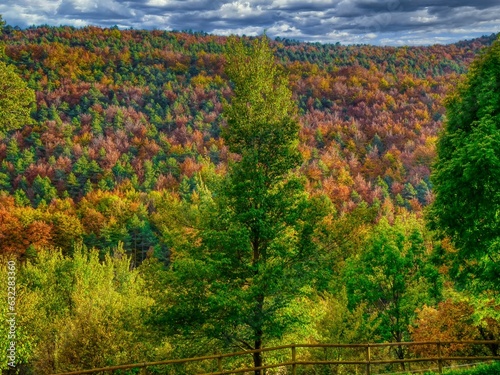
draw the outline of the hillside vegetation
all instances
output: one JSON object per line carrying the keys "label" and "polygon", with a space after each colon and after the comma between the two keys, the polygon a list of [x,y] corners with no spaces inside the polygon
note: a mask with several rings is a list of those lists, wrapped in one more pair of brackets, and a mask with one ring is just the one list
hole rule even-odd
{"label": "hillside vegetation", "polygon": [[[456,90],[473,60],[496,39],[495,35],[445,46],[405,47],[344,46],[261,38],[229,38],[199,33],[39,26],[22,30],[5,25],[1,35],[0,73],[14,78],[15,89],[1,86],[3,92],[19,93],[16,110],[22,110],[16,121],[3,120],[8,104],[0,104],[0,254],[17,262],[18,311],[17,369],[25,374],[75,370],[124,363],[208,354],[295,342],[356,342],[424,340],[498,339],[500,331],[497,298],[490,287],[473,288],[456,280],[456,239],[424,225],[424,210],[435,199],[430,178],[438,137],[446,120],[445,98]],[[479,349],[451,345],[450,354],[479,353]],[[392,353],[399,359],[413,354],[399,348]],[[2,277],[7,278],[8,266],[2,265]],[[499,229],[491,230],[494,245]],[[267,359],[254,357],[255,365]]]}
{"label": "hillside vegetation", "polygon": [[[65,234],[83,240],[87,245],[105,248],[116,246],[119,238],[141,260],[151,246],[165,258],[169,254],[151,214],[157,211],[150,192],[174,192],[186,197],[196,190],[196,173],[210,168],[223,175],[231,155],[220,136],[223,103],[230,99],[231,89],[224,72],[225,37],[171,32],[61,27],[57,28],[41,27],[19,30],[8,27],[4,30],[5,62],[14,66],[19,74],[36,93],[35,123],[24,126],[16,131],[4,131],[0,145],[0,189],[15,197],[16,209],[10,199],[4,198],[1,205],[8,215],[22,216],[17,210],[34,208],[41,219],[39,224],[52,235],[29,238],[30,230],[3,229],[2,233],[23,232],[25,238],[13,240],[7,234],[2,244],[7,250],[23,254],[27,245],[42,242],[69,250],[73,242],[58,238],[66,231],[57,228],[65,221],[75,221],[75,231]],[[285,67],[300,114],[300,150],[304,159],[301,171],[307,178],[308,192],[327,195],[339,214],[351,211],[363,202],[371,205],[402,207],[417,213],[431,200],[430,166],[435,154],[435,142],[444,114],[443,100],[480,48],[492,42],[492,37],[445,46],[392,48],[385,47],[307,44],[284,40],[273,42],[277,57]],[[125,203],[121,214],[109,207],[113,201],[127,202],[129,194],[140,196],[133,205]],[[52,210],[64,215],[64,220],[51,220]],[[64,204],[67,209],[49,208]],[[27,229],[31,223],[18,224]],[[15,217],[8,220],[14,226]]]}

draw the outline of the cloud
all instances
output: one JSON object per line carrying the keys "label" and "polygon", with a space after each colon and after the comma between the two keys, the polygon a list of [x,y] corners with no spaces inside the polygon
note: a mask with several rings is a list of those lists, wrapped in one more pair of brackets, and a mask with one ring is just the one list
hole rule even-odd
{"label": "cloud", "polygon": [[66,24],[78,26],[89,24],[107,27],[115,25],[126,28],[130,27],[150,29],[184,30],[188,29],[223,35],[233,34],[259,35],[266,30],[270,37],[278,36],[307,41],[383,44],[392,45],[446,43],[500,31],[500,3],[496,0],[478,0],[474,2],[462,0],[254,0],[130,0],[126,1],[114,0],[5,0],[0,6],[0,13],[9,24],[24,27],[36,24],[48,24],[55,25]]}

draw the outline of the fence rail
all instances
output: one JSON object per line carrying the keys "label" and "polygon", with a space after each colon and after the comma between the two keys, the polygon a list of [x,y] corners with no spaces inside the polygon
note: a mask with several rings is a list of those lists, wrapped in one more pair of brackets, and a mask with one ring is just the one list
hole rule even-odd
{"label": "fence rail", "polygon": [[[77,375],[107,373],[112,374],[119,370],[144,369],[155,366],[162,366],[183,364],[207,361],[216,361],[218,371],[214,372],[198,373],[202,375],[218,375],[237,374],[282,367],[291,367],[291,375],[296,375],[299,366],[316,365],[358,365],[365,366],[367,375],[375,374],[372,370],[374,365],[393,364],[408,364],[420,362],[435,362],[438,366],[438,372],[442,374],[444,362],[455,361],[481,361],[500,360],[500,355],[456,356],[449,356],[443,355],[443,347],[450,345],[473,345],[494,346],[498,348],[500,341],[490,340],[482,340],[480,341],[434,341],[379,343],[353,344],[293,344],[267,348],[191,358],[159,361],[129,364],[52,374],[53,375]],[[259,367],[251,367],[223,370],[223,359],[239,357],[259,352],[275,352],[287,349],[291,350],[289,360],[283,362],[266,364]],[[364,360],[299,360],[297,354],[297,348],[321,348],[325,349],[332,348],[339,348],[364,349]],[[414,346],[435,346],[436,356],[412,358],[386,359],[375,359],[372,354],[372,349],[388,347],[411,347]]]}

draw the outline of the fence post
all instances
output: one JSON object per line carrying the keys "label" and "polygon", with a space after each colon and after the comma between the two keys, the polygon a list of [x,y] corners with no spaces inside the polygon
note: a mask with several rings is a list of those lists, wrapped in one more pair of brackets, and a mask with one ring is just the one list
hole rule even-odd
{"label": "fence post", "polygon": [[295,344],[292,344],[291,351],[292,349],[292,375],[296,375],[296,349]]}
{"label": "fence post", "polygon": [[223,371],[222,366],[222,356],[220,356],[217,358],[218,370],[220,372],[222,372]]}
{"label": "fence post", "polygon": [[371,370],[370,365],[371,355],[370,344],[368,343],[366,347],[366,375],[370,375],[371,374]]}
{"label": "fence post", "polygon": [[438,361],[438,370],[439,374],[442,374],[443,369],[442,366],[442,356],[441,343],[439,339],[437,343]]}

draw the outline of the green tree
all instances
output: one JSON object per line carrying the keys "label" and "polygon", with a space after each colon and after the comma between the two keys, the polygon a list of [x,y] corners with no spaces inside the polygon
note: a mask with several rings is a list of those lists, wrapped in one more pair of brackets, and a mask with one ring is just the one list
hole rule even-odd
{"label": "green tree", "polygon": [[18,129],[32,121],[30,115],[33,103],[35,102],[35,95],[33,90],[27,87],[27,83],[23,81],[15,71],[13,66],[9,66],[0,60],[0,132]]}
{"label": "green tree", "polygon": [[[59,251],[40,250],[33,261],[28,261],[22,267],[18,266],[17,282],[20,293],[16,306],[23,314],[18,314],[19,324],[17,328],[19,364],[27,363],[31,369],[28,373],[50,373],[79,370],[150,359],[154,359],[156,354],[164,357],[166,350],[153,338],[154,334],[146,329],[143,318],[148,312],[154,302],[145,288],[144,282],[137,270],[130,270],[130,260],[119,246],[113,256],[106,256],[104,261],[100,261],[98,252],[80,248],[75,249],[73,257],[65,256]],[[0,308],[0,314],[6,320],[5,313]],[[4,277],[5,272],[3,264],[0,271]]]}
{"label": "green tree", "polygon": [[17,140],[16,138],[12,137],[9,142],[8,141],[6,152],[7,150],[6,160],[15,164],[20,157],[20,151]]}
{"label": "green tree", "polygon": [[11,184],[9,175],[6,174],[2,172],[0,172],[0,190],[9,191],[11,190],[12,186]]}
{"label": "green tree", "polygon": [[79,196],[77,195],[81,193],[81,187],[78,181],[78,180],[73,172],[70,172],[67,179],[67,190],[70,194],[73,197]]}
{"label": "green tree", "polygon": [[[33,358],[33,347],[37,341],[38,327],[37,323],[34,323],[38,314],[38,310],[36,304],[40,302],[42,296],[35,296],[25,292],[21,274],[22,270],[20,263],[13,258],[2,257],[0,267],[1,286],[6,290],[10,286],[12,286],[12,281],[9,277],[16,277],[16,287],[17,293],[15,306],[14,307],[17,314],[14,319],[8,303],[2,303],[0,307],[0,317],[4,323],[0,327],[0,345],[3,349],[0,353],[0,368],[3,373],[30,373],[24,372]],[[13,360],[8,357],[9,353],[7,350],[10,346],[13,333],[16,344],[15,361],[15,370],[7,364]],[[15,332],[10,332],[11,324],[15,324]],[[5,292],[5,301],[7,296]]]}
{"label": "green tree", "polygon": [[33,187],[32,185],[34,196],[34,202],[36,206],[40,205],[43,200],[48,205],[53,199],[57,198],[57,190],[53,185],[49,177],[42,177],[39,175],[33,180]]}
{"label": "green tree", "polygon": [[[376,327],[373,339],[377,340],[401,342],[409,339],[408,327],[415,317],[416,308],[421,307],[424,303],[433,304],[440,293],[440,284],[437,270],[429,263],[422,231],[415,219],[409,218],[403,222],[400,217],[392,227],[384,217],[371,234],[367,240],[364,251],[348,260],[344,274],[349,304],[349,308],[353,311],[364,304],[366,315]],[[399,359],[404,358],[404,347],[396,347],[396,353]]]}
{"label": "green tree", "polygon": [[437,157],[432,175],[435,199],[427,215],[432,228],[438,230],[442,235],[450,238],[458,252],[454,257],[452,273],[463,286],[473,284],[481,289],[500,290],[500,118],[500,40],[497,41],[474,61],[464,82],[446,101],[447,117],[444,130],[437,143]]}
{"label": "green tree", "polygon": [[[270,343],[297,328],[307,319],[307,315],[291,308],[309,290],[316,265],[314,261],[318,252],[313,237],[315,224],[322,216],[321,211],[308,196],[301,181],[293,172],[302,160],[297,149],[299,127],[296,116],[296,107],[286,78],[277,64],[266,37],[255,39],[249,47],[233,38],[229,41],[226,72],[235,86],[231,104],[225,105],[224,112],[227,123],[223,136],[230,150],[240,155],[238,161],[231,164],[225,180],[213,195],[198,182],[201,217],[199,227],[192,241],[197,246],[188,246],[174,254],[173,276],[178,287],[173,292],[173,306],[169,311],[170,327],[176,327],[191,335],[196,332],[232,347],[260,350],[265,342]],[[255,367],[262,366],[262,353],[254,353],[253,359]]]}

